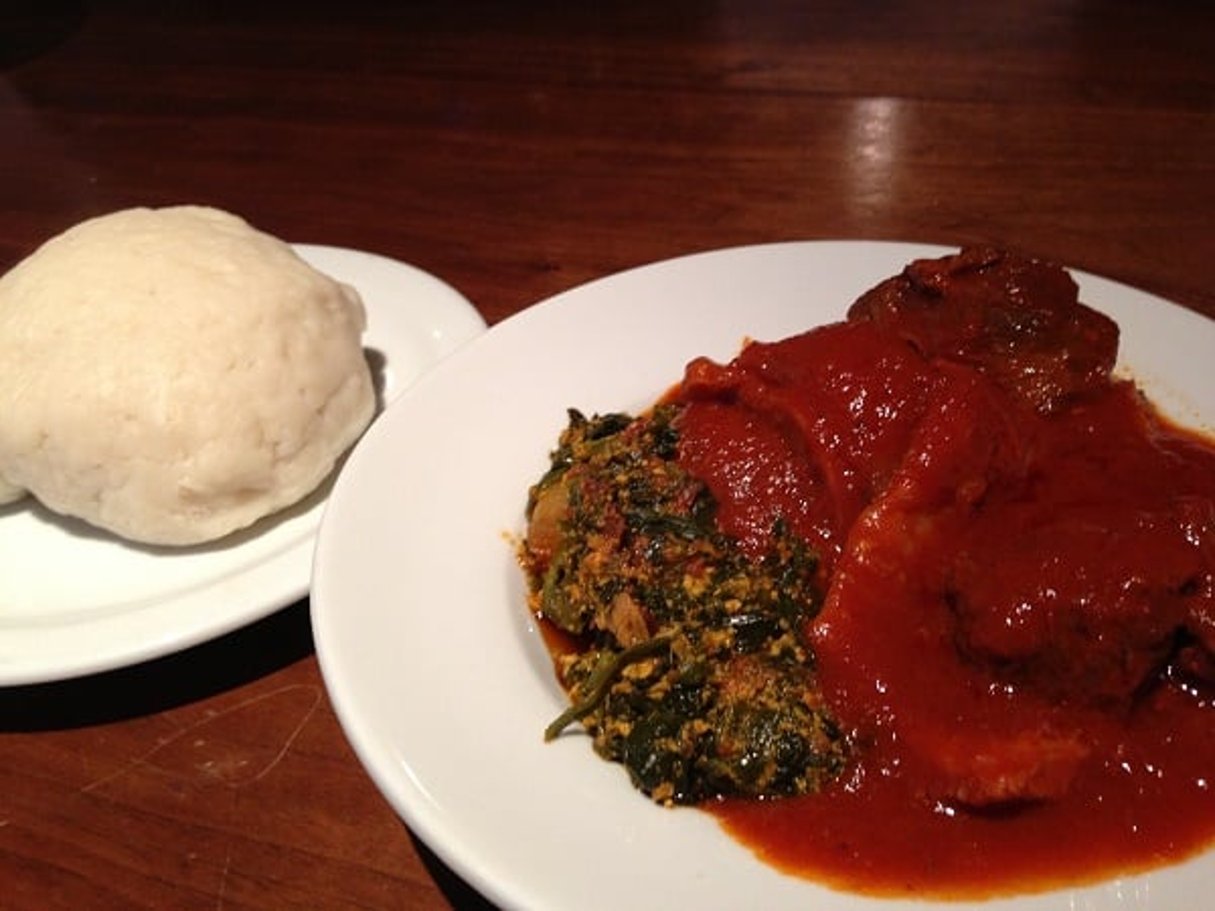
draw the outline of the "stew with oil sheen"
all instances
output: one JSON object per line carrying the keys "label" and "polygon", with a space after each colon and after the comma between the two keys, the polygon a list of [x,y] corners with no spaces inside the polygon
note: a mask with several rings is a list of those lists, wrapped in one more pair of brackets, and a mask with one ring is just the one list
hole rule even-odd
{"label": "stew with oil sheen", "polygon": [[1215,446],[1161,418],[1130,382],[1112,378],[1119,333],[1114,322],[1078,301],[1076,285],[1063,269],[993,250],[969,248],[954,256],[912,264],[856,301],[846,321],[774,343],[752,343],[727,365],[695,360],[668,399],[682,405],[679,459],[717,498],[719,527],[759,555],[778,517],[818,551],[826,603],[805,631],[827,703],[851,734],[858,759],[819,794],[776,801],[719,801],[709,805],[731,831],[774,865],[851,889],[882,894],[976,897],[1076,883],[1177,861],[1205,849],[1215,834]]}

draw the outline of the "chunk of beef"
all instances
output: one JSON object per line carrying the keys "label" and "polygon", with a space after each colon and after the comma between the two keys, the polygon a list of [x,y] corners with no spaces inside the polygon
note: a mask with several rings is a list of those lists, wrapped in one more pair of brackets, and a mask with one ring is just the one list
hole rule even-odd
{"label": "chunk of beef", "polygon": [[1158,672],[1170,656],[1187,621],[1190,597],[1204,570],[1201,557],[1173,515],[1114,508],[1090,509],[1024,520],[1006,510],[993,523],[977,523],[954,567],[950,600],[957,617],[959,649],[972,660],[983,662],[1003,679],[1037,689],[1058,698],[1123,705]]}
{"label": "chunk of beef", "polygon": [[1020,399],[1046,413],[1078,394],[1103,387],[1116,360],[1119,328],[1111,319],[1079,302],[1077,285],[1066,271],[1054,265],[978,246],[949,257],[912,261],[900,275],[887,279],[859,298],[848,311],[849,321],[869,321],[907,340],[927,357],[952,359],[978,367]]}
{"label": "chunk of beef", "polygon": [[690,363],[676,395],[690,406],[681,426],[681,459],[693,474],[706,479],[719,506],[718,522],[723,531],[745,541],[765,541],[776,516],[812,544],[829,567],[851,523],[888,481],[900,461],[935,384],[935,373],[926,360],[904,341],[867,324],[836,323],[777,342],[749,344],[730,364],[721,365],[702,358]]}

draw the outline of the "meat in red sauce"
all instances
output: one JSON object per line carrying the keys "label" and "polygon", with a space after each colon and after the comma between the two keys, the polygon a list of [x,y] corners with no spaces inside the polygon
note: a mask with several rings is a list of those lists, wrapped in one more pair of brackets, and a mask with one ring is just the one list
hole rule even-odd
{"label": "meat in red sauce", "polygon": [[1199,851],[1215,837],[1215,675],[1215,448],[1160,419],[1131,384],[1110,378],[1118,347],[1116,324],[1078,301],[1075,283],[1055,266],[984,249],[914,264],[857,300],[846,321],[776,343],[754,343],[729,365],[693,361],[674,397],[688,405],[680,427],[682,464],[707,482],[719,505],[718,524],[760,552],[777,517],[821,550],[827,603],[809,630],[827,700],[861,747],[854,773],[821,795],[759,807],[725,804],[717,809],[730,825],[776,862],[869,890],[971,894],[1034,887],[1138,868]]}
{"label": "meat in red sauce", "polygon": [[848,310],[848,320],[869,322],[907,341],[927,357],[948,359],[978,368],[1000,383],[1012,396],[1042,411],[1049,411],[1076,394],[1105,388],[1117,355],[1118,327],[1111,319],[1078,301],[1076,284],[1065,270],[986,248],[970,248],[940,259],[914,261],[899,276],[891,277],[860,297]]}

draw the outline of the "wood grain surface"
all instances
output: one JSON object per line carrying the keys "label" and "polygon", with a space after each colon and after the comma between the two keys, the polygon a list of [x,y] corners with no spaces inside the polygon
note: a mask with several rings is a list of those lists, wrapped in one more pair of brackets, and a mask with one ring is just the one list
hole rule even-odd
{"label": "wood grain surface", "polygon": [[[226,207],[287,240],[361,248],[404,260],[440,276],[469,297],[492,324],[556,292],[624,268],[698,250],[789,239],[856,238],[1003,245],[1128,282],[1215,318],[1215,4],[1174,0],[1152,3],[1046,0],[986,4],[748,0],[590,3],[550,2],[71,2],[12,0],[0,5],[0,270],[77,220],[121,207],[191,202]],[[0,689],[0,909],[478,909],[489,905],[409,834],[362,771],[330,709],[315,658],[305,602],[252,626],[175,656],[81,680]]]}

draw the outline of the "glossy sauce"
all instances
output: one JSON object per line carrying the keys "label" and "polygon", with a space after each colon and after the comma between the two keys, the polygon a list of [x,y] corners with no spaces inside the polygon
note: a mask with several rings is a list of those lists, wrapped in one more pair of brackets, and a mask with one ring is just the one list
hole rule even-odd
{"label": "glossy sauce", "polygon": [[821,794],[780,803],[722,803],[709,807],[735,836],[776,867],[850,891],[923,897],[978,898],[1082,883],[1177,862],[1209,846],[1214,835],[1215,799],[1211,792],[1212,725],[1209,716],[1177,692],[1165,692],[1122,729],[1106,731],[1097,744],[1106,757],[1085,768],[1064,799],[989,814],[969,812],[924,800],[918,790],[915,769],[899,769],[894,748],[869,753],[855,769],[854,779]]}
{"label": "glossy sauce", "polygon": [[[688,405],[681,423],[681,462],[708,484],[719,502],[718,524],[760,553],[775,516],[787,522],[822,552],[826,605],[807,633],[816,650],[824,695],[857,742],[857,758],[846,777],[818,796],[762,803],[724,802],[710,807],[732,833],[780,868],[864,893],[972,897],[1050,888],[1173,863],[1208,847],[1215,838],[1215,727],[1210,650],[1215,641],[1215,446],[1156,417],[1131,384],[1095,378],[1109,352],[1074,359],[1086,371],[1075,389],[1036,386],[1028,395],[964,358],[927,353],[871,321],[825,327],[778,343],[751,345],[729,366],[694,361],[674,397]],[[1084,329],[1109,341],[1102,323]]]}

